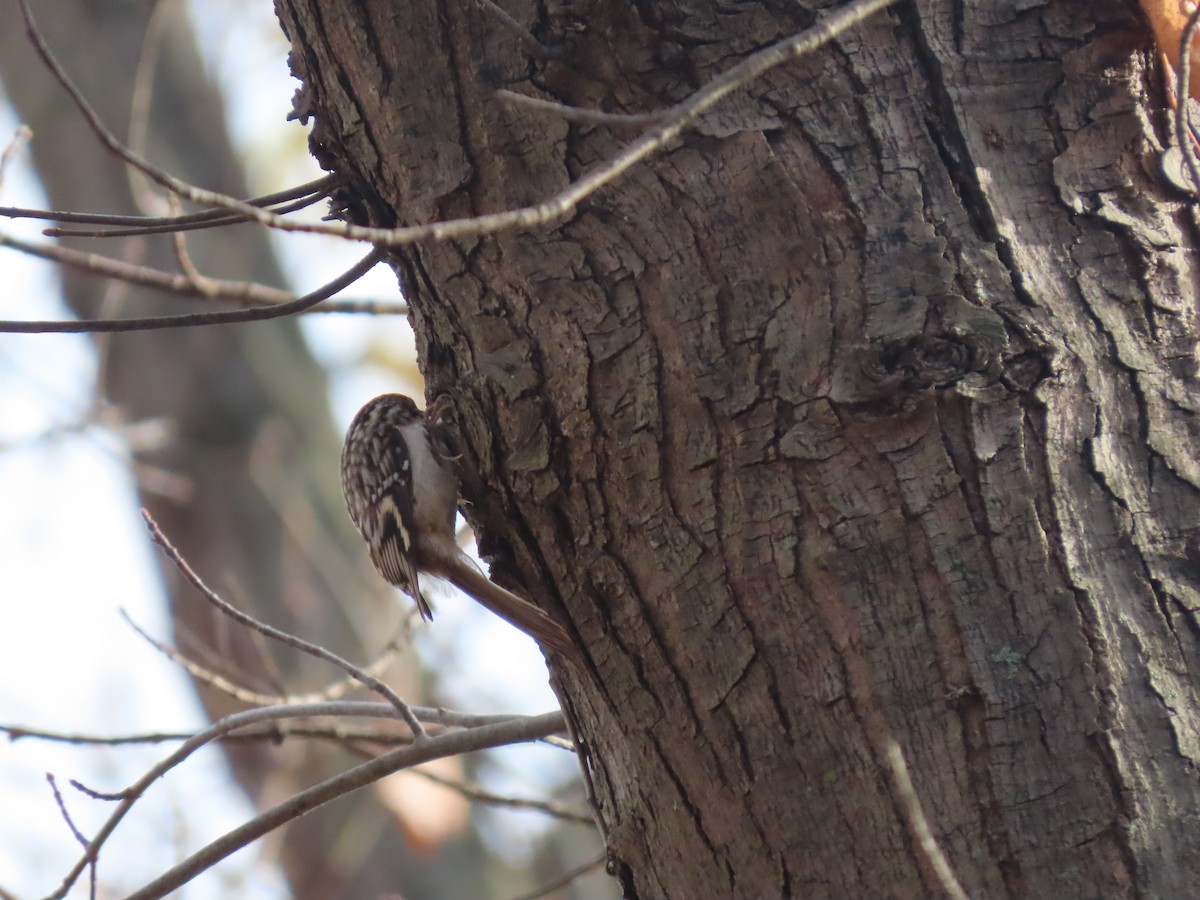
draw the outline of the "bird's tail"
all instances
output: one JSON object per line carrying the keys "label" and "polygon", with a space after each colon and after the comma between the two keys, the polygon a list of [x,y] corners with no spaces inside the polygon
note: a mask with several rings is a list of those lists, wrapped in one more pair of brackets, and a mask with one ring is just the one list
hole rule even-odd
{"label": "bird's tail", "polygon": [[492,612],[535,639],[538,643],[578,664],[581,660],[580,654],[564,628],[538,607],[494,583],[464,557],[456,564],[434,573],[455,585]]}

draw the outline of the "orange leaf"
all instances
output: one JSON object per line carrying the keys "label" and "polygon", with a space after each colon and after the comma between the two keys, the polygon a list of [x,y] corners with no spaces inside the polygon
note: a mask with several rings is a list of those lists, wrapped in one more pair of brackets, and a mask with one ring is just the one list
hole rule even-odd
{"label": "orange leaf", "polygon": [[[1176,73],[1179,68],[1179,50],[1181,38],[1189,17],[1195,11],[1196,3],[1191,0],[1140,0],[1141,5],[1151,25],[1160,49]],[[1189,96],[1200,100],[1200,45],[1194,40],[1190,52]]]}

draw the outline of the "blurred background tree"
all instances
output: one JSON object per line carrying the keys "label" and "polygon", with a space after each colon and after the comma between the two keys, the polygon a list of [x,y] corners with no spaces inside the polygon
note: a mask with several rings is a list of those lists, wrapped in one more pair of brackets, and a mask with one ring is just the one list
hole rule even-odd
{"label": "blurred background tree", "polygon": [[[323,315],[315,327],[329,333],[325,365],[311,351],[300,321],[284,320],[250,326],[97,336],[92,343],[94,388],[77,386],[85,401],[73,411],[56,409],[50,444],[74,440],[104,442],[129,464],[135,496],[210,583],[260,618],[362,662],[372,657],[398,629],[410,606],[364,565],[364,550],[344,511],[336,467],[347,413],[331,414],[329,359],[349,367],[368,354],[378,363],[372,376],[342,372],[342,390],[354,405],[381,388],[421,392],[404,321],[345,323]],[[142,147],[148,157],[187,180],[238,196],[269,192],[319,175],[304,146],[302,128],[286,129],[285,44],[269,9],[248,10],[241,4],[199,4],[193,11],[177,0],[110,3],[58,0],[35,9],[45,36],[109,127]],[[458,794],[406,774],[302,818],[269,841],[265,856],[277,860],[295,897],[500,897],[547,880],[599,847],[589,834],[590,849],[543,843],[540,857],[517,873],[488,851]],[[168,214],[164,199],[102,148],[28,46],[18,4],[0,4],[0,75],[15,118],[33,128],[29,157],[51,208],[137,214]],[[245,685],[267,692],[313,690],[335,679],[329,667],[262,643],[214,613],[161,557],[155,556],[171,615],[174,644],[193,658]],[[260,227],[192,232],[186,250],[201,274],[307,290],[332,276],[348,249],[332,241],[293,253],[286,277],[272,242]],[[231,773],[256,806],[269,805],[347,765],[348,754],[329,744],[288,740],[276,746],[226,745]],[[60,268],[63,301],[79,317],[159,314],[194,309],[197,304]],[[67,245],[174,272],[179,267],[169,236],[109,240],[69,239]],[[409,652],[400,654],[385,678],[412,702],[466,702]],[[84,488],[56,507],[69,522],[75,506],[105,533],[73,536],[103,546],[129,525],[130,513]],[[233,141],[217,74],[223,65],[240,94],[276,87],[276,93],[237,101],[259,108],[261,131]],[[35,344],[36,366],[54,367],[66,354],[67,337],[10,337],[0,363]],[[271,78],[252,77],[253,54],[234,56],[235,47],[263,48],[276,67]],[[170,861],[169,843],[141,874],[103,873],[127,888]],[[237,707],[227,696],[200,685],[199,697],[214,718]],[[120,593],[103,568],[87,573],[90,583]],[[8,502],[0,515],[18,524],[32,513]],[[535,677],[542,663],[531,645],[517,643]],[[398,300],[393,278],[369,282]],[[20,641],[53,643],[54,635],[22,634]],[[192,22],[208,36],[207,53],[200,52]],[[58,603],[34,590],[21,603]],[[0,259],[0,272],[19,263],[9,250]],[[465,775],[457,762],[440,770],[453,778]],[[65,835],[60,839],[68,861],[77,850]],[[10,368],[0,379],[19,383],[23,372]],[[10,457],[23,448],[6,433]],[[533,704],[553,708],[545,689]],[[201,798],[189,797],[184,818]]]}

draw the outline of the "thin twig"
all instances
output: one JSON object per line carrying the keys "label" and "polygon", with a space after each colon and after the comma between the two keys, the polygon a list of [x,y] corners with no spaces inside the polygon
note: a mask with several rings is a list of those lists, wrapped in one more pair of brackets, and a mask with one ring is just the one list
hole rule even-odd
{"label": "thin twig", "polygon": [[[173,250],[182,273],[201,295],[207,298],[213,297],[219,289],[216,281],[203,275],[195,263],[187,246],[187,239],[186,232],[179,230],[171,232],[170,237]],[[172,194],[167,197],[168,206],[173,214],[179,214],[180,206],[179,198]]]}
{"label": "thin twig", "polygon": [[[329,283],[297,299],[273,305],[234,310],[120,319],[103,319],[24,321],[0,321],[0,333],[97,333],[151,330],[263,321],[298,314],[313,307],[344,289],[370,271],[382,258],[380,250],[374,249],[355,265]],[[0,234],[0,244],[18,245],[16,240]]]}
{"label": "thin twig", "polygon": [[32,46],[67,92],[105,146],[163,186],[192,201],[235,211],[258,223],[284,231],[325,234],[392,248],[428,239],[441,240],[471,237],[555,223],[569,216],[579,203],[673,140],[694,121],[729,94],[775,67],[810,53],[897,0],[857,0],[836,11],[807,30],[755,52],[664,113],[664,120],[598,167],[540,204],[475,217],[390,229],[339,223],[309,223],[284,219],[229,196],[197,188],[157,168],[122,145],[105,126],[57,62],[37,29],[28,0],[20,0]]}
{"label": "thin twig", "polygon": [[[66,807],[64,798],[57,785],[54,775],[46,772],[46,778],[50,786],[61,815],[74,837],[84,850],[85,854],[90,852],[90,843],[75,824]],[[89,894],[90,900],[95,900],[97,892],[97,883],[96,860],[92,859],[88,866],[90,889]]]}
{"label": "thin twig", "polygon": [[561,820],[588,825],[595,827],[596,823],[594,816],[583,810],[555,801],[548,801],[510,797],[496,794],[485,789],[476,783],[445,778],[420,767],[410,770],[415,774],[434,783],[455,791],[470,800],[492,806],[513,809],[541,812]]}
{"label": "thin twig", "polygon": [[[337,699],[361,683],[357,678],[351,677],[332,683],[320,691],[301,694],[273,695],[258,692],[238,684],[186,656],[177,649],[155,639],[137,624],[122,608],[118,613],[133,630],[156,650],[186,671],[195,679],[240,702],[258,706],[324,702]],[[402,644],[401,635],[397,634],[383,649],[380,654],[362,670],[374,677],[387,669],[395,658]]]}
{"label": "thin twig", "polygon": [[61,815],[76,840],[86,852],[89,848],[89,842],[75,824],[66,807],[64,799],[58,787],[55,776],[51,773],[47,772],[45,776],[51,788]]}
{"label": "thin twig", "polygon": [[[204,746],[242,728],[285,719],[318,716],[374,716],[393,719],[399,714],[391,704],[338,701],[332,703],[294,705],[253,709],[225,716],[191,737],[123,792],[123,798],[90,842],[84,855],[67,874],[53,898],[64,898],[85,867],[95,862],[101,848],[131,808],[152,784]],[[445,741],[447,737],[467,735],[477,740],[498,734],[524,733],[533,722],[535,732],[553,733],[566,727],[561,712],[537,717],[512,717],[434,738],[410,749],[422,751],[415,763],[467,751],[457,749],[465,744],[469,750],[486,748],[473,746],[474,741]],[[465,716],[469,721],[478,717]]]}
{"label": "thin twig", "polygon": [[[69,96],[97,138],[114,154],[164,188],[194,202],[209,206],[214,206],[240,213],[248,219],[286,230],[309,230],[283,227],[284,220],[228,195],[202,189],[192,185],[156,166],[123,144],[106,126],[58,62],[37,25],[28,0],[19,0],[26,26],[27,35],[34,50]],[[320,232],[317,226],[309,226],[315,232]],[[338,234],[337,228],[325,232]]]}
{"label": "thin twig", "polygon": [[492,0],[477,0],[478,4],[485,10],[490,13],[519,40],[534,58],[541,60],[561,59],[565,51],[561,49],[550,48],[543,44],[509,13]]}
{"label": "thin twig", "polygon": [[894,738],[888,737],[886,749],[886,758],[896,791],[903,803],[906,818],[921,853],[926,859],[945,894],[953,900],[969,900],[931,830],[912,782],[899,744]]}
{"label": "thin twig", "polygon": [[[160,743],[192,739],[198,732],[161,732],[109,737],[52,731],[17,725],[0,724],[0,733],[7,735],[10,741],[26,739],[68,744],[113,746]],[[305,709],[304,716],[399,719],[399,714],[392,704],[375,701],[348,701],[338,700],[319,703],[278,704],[271,709]],[[478,714],[433,707],[411,707],[426,726],[449,728],[472,728],[512,721],[522,717],[511,714]],[[393,739],[397,735],[335,728],[297,728],[289,730],[274,729],[270,732],[249,734],[246,738],[255,740],[289,734],[311,737],[377,741]],[[229,735],[219,735],[216,739],[224,739]]]}
{"label": "thin twig", "polygon": [[[259,283],[206,278],[204,291],[185,276],[92,253],[79,251],[55,244],[37,244],[0,232],[0,246],[8,246],[22,253],[95,275],[171,293],[179,297],[226,301],[244,306],[266,307],[296,301],[295,294]],[[409,315],[407,304],[378,300],[326,300],[304,310],[301,314],[342,314]],[[164,227],[159,231],[173,231]]]}
{"label": "thin twig", "polygon": [[[138,153],[146,152],[151,107],[155,82],[154,75],[165,39],[170,15],[177,12],[167,0],[159,0],[152,6],[145,29],[131,93],[129,125],[127,135],[128,146]],[[163,199],[149,189],[145,177],[130,168],[125,167],[130,191],[136,206],[147,215]]]}
{"label": "thin twig", "polygon": [[[411,735],[407,730],[403,732],[376,728],[350,728],[337,724],[326,726],[272,726],[266,729],[245,731],[222,736],[216,740],[225,743],[266,743],[279,744],[289,738],[322,740],[343,746],[366,743],[391,747],[412,745]],[[0,725],[0,733],[7,734],[11,741],[26,739],[86,746],[120,747],[125,746],[150,746],[166,743],[179,743],[194,737],[195,731],[177,732],[153,732],[115,736],[106,736],[52,732],[18,726]],[[391,718],[398,718],[393,707],[385,703],[375,703],[375,707],[392,712]],[[426,722],[426,727],[440,734],[446,729],[442,726]]]}
{"label": "thin twig", "polygon": [[[216,210],[220,215],[201,219],[183,215],[176,217],[178,222],[171,224],[152,224],[96,229],[49,227],[42,230],[42,235],[56,237],[79,237],[114,238],[140,236],[168,233],[173,234],[247,223],[246,217],[226,210]],[[314,193],[289,202],[271,207],[272,214],[282,216],[308,207],[328,195],[324,193]],[[195,217],[201,214],[190,214]]]}
{"label": "thin twig", "polygon": [[538,900],[549,895],[605,863],[607,859],[607,851],[602,851],[598,855],[540,887],[532,892],[520,895],[511,900]]}
{"label": "thin twig", "polygon": [[424,728],[407,703],[383,682],[329,650],[261,622],[230,604],[208,587],[164,534],[148,511],[143,509],[142,514],[153,539],[188,582],[194,586],[213,606],[235,621],[269,638],[335,665],[365,686],[379,694],[390,702],[413,731],[414,743],[418,745],[427,738]]}
{"label": "thin twig", "polygon": [[643,127],[661,122],[666,115],[666,111],[627,114],[606,112],[575,107],[518,93],[507,89],[497,89],[494,93],[497,98],[541,112],[549,113],[570,121],[592,124],[615,126],[634,126]]}
{"label": "thin twig", "polygon": [[150,900],[164,896],[186,884],[197,875],[253,841],[318,807],[403,769],[448,756],[535,740],[541,736],[561,730],[565,725],[560,711],[513,722],[496,724],[433,737],[422,743],[392,751],[300,792],[282,803],[225,834],[139,890],[129,895],[128,900]]}
{"label": "thin twig", "polygon": [[[255,731],[250,730],[221,736],[217,740],[223,743],[279,743],[288,738],[318,739],[343,745],[368,742],[392,747],[412,745],[411,735],[407,732],[360,728],[354,729],[338,725],[325,726],[277,726]],[[107,737],[103,736],[49,732],[17,726],[0,726],[0,732],[7,733],[11,740],[27,739],[87,746],[121,747],[126,746],[151,746],[164,743],[178,743],[190,739],[196,732],[155,732]],[[380,707],[395,712],[389,704],[375,704]]]}
{"label": "thin twig", "polygon": [[245,305],[269,306],[292,301],[296,298],[291,293],[251,282],[208,279],[208,289],[202,290],[187,277],[100,255],[51,244],[36,244],[0,232],[0,246],[8,246],[25,254],[54,262],[67,267],[131,284],[170,292],[182,296],[225,300]]}
{"label": "thin twig", "polygon": [[[0,216],[8,218],[25,218],[79,224],[99,225],[131,229],[126,234],[158,233],[148,229],[174,230],[202,223],[229,224],[246,220],[224,208],[212,208],[178,216],[152,216],[105,214],[18,207],[0,207]],[[266,208],[296,201],[305,201],[306,206],[328,195],[340,179],[334,175],[326,175],[312,181],[273,193],[245,200],[248,205]],[[284,211],[281,206],[276,212]]]}
{"label": "thin twig", "polygon": [[104,792],[88,787],[76,779],[72,779],[68,782],[77,790],[92,799],[107,801],[121,801],[124,797],[124,792]]}
{"label": "thin twig", "polygon": [[1190,101],[1189,85],[1191,60],[1191,49],[1200,19],[1200,5],[1190,15],[1180,40],[1179,71],[1176,76],[1176,90],[1177,96],[1175,121],[1176,139],[1191,176],[1193,195],[1200,191],[1200,161],[1191,140]]}
{"label": "thin twig", "polygon": [[571,739],[558,736],[549,736],[540,740],[541,743],[575,754],[577,751],[575,744]]}
{"label": "thin twig", "polygon": [[[275,655],[271,653],[270,639],[264,636],[262,630],[255,628],[248,628],[246,636],[249,643],[249,650],[253,655],[249,662],[257,661],[259,667],[257,673],[264,683],[267,689],[281,695],[286,693],[285,685],[286,679]],[[244,611],[254,607],[253,599],[244,592],[241,582],[236,577],[228,576],[224,579],[226,592],[231,596],[225,602],[232,608]],[[213,649],[228,661],[232,657],[229,633],[222,633]],[[231,669],[238,674],[243,674],[243,669],[239,668],[239,664],[230,662]]]}
{"label": "thin twig", "polygon": [[305,315],[324,314],[359,314],[401,316],[408,316],[410,312],[409,305],[390,301],[350,300],[335,301],[331,300],[305,311]]}
{"label": "thin twig", "polygon": [[20,150],[22,146],[28,142],[32,136],[32,131],[28,126],[21,124],[16,128],[13,136],[0,156],[0,190],[2,190],[7,171],[13,159]]}
{"label": "thin twig", "polygon": [[112,746],[150,744],[185,740],[193,736],[194,732],[149,733],[140,735],[106,737],[50,731],[17,725],[8,725],[0,724],[0,732],[6,735],[11,742],[28,739],[67,744]]}
{"label": "thin twig", "polygon": [[[118,613],[133,630],[157,651],[184,670],[195,680],[239,702],[249,705],[273,705],[266,695],[252,690],[236,683],[225,676],[193,660],[178,650],[154,638],[133,621],[124,609],[119,609]],[[310,703],[332,698],[302,698]],[[288,703],[287,698],[278,698],[275,703]],[[357,684],[355,680],[349,679],[350,684]]]}

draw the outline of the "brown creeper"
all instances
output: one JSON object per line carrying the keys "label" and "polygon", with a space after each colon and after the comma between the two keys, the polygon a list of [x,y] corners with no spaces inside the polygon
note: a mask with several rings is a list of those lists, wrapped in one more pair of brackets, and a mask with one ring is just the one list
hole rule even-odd
{"label": "brown creeper", "polygon": [[341,460],[342,484],[349,515],[366,541],[374,565],[384,578],[414,598],[423,619],[432,620],[432,611],[420,589],[418,572],[448,580],[487,608],[549,648],[576,660],[579,655],[564,629],[534,605],[491,582],[457,546],[454,527],[458,488],[455,463],[459,456],[447,405],[439,402],[424,417],[411,398],[397,394],[384,394],[368,402],[355,416],[347,432]]}

